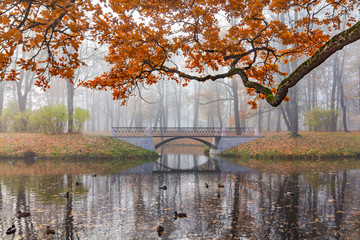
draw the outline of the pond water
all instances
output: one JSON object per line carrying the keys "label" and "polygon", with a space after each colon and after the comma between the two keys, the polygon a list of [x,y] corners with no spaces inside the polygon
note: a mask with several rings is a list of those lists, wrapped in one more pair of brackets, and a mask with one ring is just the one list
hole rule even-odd
{"label": "pond water", "polygon": [[[356,169],[327,172],[299,173],[288,175],[260,172],[220,159],[210,159],[202,155],[180,154],[164,154],[159,160],[124,170],[114,174],[98,174],[94,177],[90,174],[4,174],[0,175],[0,239],[7,239],[230,239],[360,239],[360,171]],[[31,217],[16,218],[17,210],[30,211]],[[5,235],[6,231],[13,223],[17,231],[12,235]],[[174,218],[174,211],[188,214],[186,218]],[[48,235],[44,232],[47,225],[56,231],[54,235]],[[160,225],[164,227],[164,233],[159,237],[155,228]],[[67,191],[71,193],[68,198],[58,195]],[[78,180],[84,185],[75,186]],[[165,184],[166,190],[158,189]],[[222,184],[225,188],[218,188],[218,184]],[[294,195],[287,195],[288,189]]]}

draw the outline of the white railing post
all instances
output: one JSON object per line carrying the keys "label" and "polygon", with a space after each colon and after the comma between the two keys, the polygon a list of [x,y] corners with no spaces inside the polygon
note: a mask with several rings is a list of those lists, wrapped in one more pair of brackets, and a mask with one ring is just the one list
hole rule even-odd
{"label": "white railing post", "polygon": [[116,129],[113,127],[112,126],[111,135],[113,137],[117,136],[116,135]]}

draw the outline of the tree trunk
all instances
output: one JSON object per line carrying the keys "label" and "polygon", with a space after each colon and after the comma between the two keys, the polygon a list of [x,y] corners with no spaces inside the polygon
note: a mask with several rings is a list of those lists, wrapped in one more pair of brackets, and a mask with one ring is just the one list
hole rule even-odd
{"label": "tree trunk", "polygon": [[18,98],[19,110],[21,113],[25,113],[26,109],[27,99],[25,96],[21,95],[21,91],[19,95],[19,90],[18,92]]}
{"label": "tree trunk", "polygon": [[160,84],[157,84],[157,90],[159,95],[159,99],[157,105],[157,112],[155,118],[154,124],[153,127],[156,128],[158,127],[158,124],[160,128],[161,126],[161,122],[160,124],[161,120],[162,108],[163,96]]}
{"label": "tree trunk", "polygon": [[277,111],[278,111],[277,125],[276,130],[277,133],[281,131],[281,110],[279,107]]}
{"label": "tree trunk", "polygon": [[343,126],[344,132],[350,132],[348,131],[347,122],[347,111],[345,103],[345,98],[344,94],[343,85],[341,81],[341,79],[339,79],[340,95],[340,104],[342,108],[342,116]]}
{"label": "tree trunk", "polygon": [[25,113],[26,107],[27,98],[25,97],[25,93],[23,96],[22,91],[22,84],[24,77],[23,70],[20,75],[20,80],[18,81],[16,81],[16,86],[17,94],[19,109],[20,112]]}
{"label": "tree trunk", "polygon": [[200,105],[200,101],[201,87],[201,83],[198,83],[197,85],[198,87],[195,86],[195,95],[194,110],[193,127],[196,128],[198,127],[198,120]]}
{"label": "tree trunk", "polygon": [[[337,70],[338,68],[336,77],[338,84],[339,95],[339,99],[340,105],[342,109],[343,122],[343,126],[344,132],[350,132],[348,131],[347,122],[347,112],[346,105],[345,101],[346,101],[344,92],[343,83],[343,74],[345,59],[346,52],[343,50],[343,56],[340,67],[338,64],[339,62],[338,58],[337,61],[338,63],[336,64]],[[338,54],[337,53],[335,57],[337,57]]]}
{"label": "tree trunk", "polygon": [[154,125],[151,127],[157,128],[159,123],[160,115],[160,110],[158,106],[158,110],[155,117]]}
{"label": "tree trunk", "polygon": [[[22,70],[20,73],[19,81],[15,81],[16,85],[16,88],[17,96],[19,107],[20,112],[25,113],[28,96],[29,93],[32,87],[35,76],[35,73],[28,71]],[[16,54],[16,60],[18,57],[18,51]],[[25,52],[24,52],[22,57],[25,58]],[[26,122],[25,125],[27,125]]]}
{"label": "tree trunk", "polygon": [[[287,126],[288,131],[290,132],[291,136],[295,137],[299,136],[298,133],[298,100],[297,102],[298,96],[298,87],[297,85],[295,86],[289,90],[289,93],[290,101],[284,104],[284,109],[281,104],[280,107],[283,115],[283,117]],[[289,64],[285,66],[286,68],[286,72],[291,72],[290,66],[292,69],[295,69],[297,65],[298,65],[296,60],[292,62],[291,66]]]}
{"label": "tree trunk", "polygon": [[5,83],[4,81],[0,81],[0,132],[3,132],[2,126],[2,122],[1,118],[3,110],[4,102],[4,93]]}
{"label": "tree trunk", "polygon": [[100,102],[101,99],[99,94],[98,97],[99,95],[98,100],[96,103],[97,115],[97,130],[100,130],[100,108],[101,110],[100,105],[101,100]]}
{"label": "tree trunk", "polygon": [[208,88],[209,93],[207,93],[209,98],[208,97],[209,102],[210,103],[206,104],[207,110],[207,127],[209,128],[213,128],[215,126],[214,119],[213,114],[214,116],[214,105],[212,101],[214,101],[213,96],[213,94],[212,94],[214,91],[213,85],[210,85],[209,90]]}
{"label": "tree trunk", "polygon": [[217,113],[219,121],[219,127],[222,128],[223,128],[223,124],[221,111],[220,100],[219,102],[220,98],[220,84],[217,84],[216,89],[217,102]]}
{"label": "tree trunk", "polygon": [[135,121],[137,109],[137,106],[136,103],[133,109],[129,125],[129,127],[133,127],[133,125]]}
{"label": "tree trunk", "polygon": [[281,113],[284,119],[285,123],[287,127],[287,130],[290,131],[291,127],[290,128],[290,124],[285,111],[283,105],[280,105],[280,107]]}
{"label": "tree trunk", "polygon": [[[296,84],[294,87],[290,88],[288,92],[288,96],[290,97],[290,101],[280,105],[280,109],[282,114],[288,130],[292,136],[297,137],[298,135],[298,87]],[[296,59],[289,64],[282,66],[280,70],[283,72],[291,73],[293,71],[300,65]],[[285,18],[284,14],[280,14],[280,20],[281,22],[285,22]],[[298,17],[298,12],[295,12],[293,16],[294,17],[293,21],[297,21]]]}
{"label": "tree trunk", "polygon": [[96,131],[96,120],[99,118],[95,117],[97,113],[95,105],[96,99],[95,97],[91,97],[90,99],[91,109],[91,114],[92,118],[91,125],[91,129],[92,131]]}
{"label": "tree trunk", "polygon": [[163,86],[160,82],[159,86],[160,88],[160,94],[159,111],[159,127],[165,127],[164,121],[164,117],[162,116],[166,113],[164,113],[165,109],[164,110],[165,95]]}
{"label": "tree trunk", "polygon": [[164,96],[163,109],[164,109],[163,116],[163,125],[166,129],[168,127],[169,117],[169,98],[169,94],[168,81],[166,82],[163,81],[164,92]]}
{"label": "tree trunk", "polygon": [[239,106],[238,91],[238,83],[236,79],[237,78],[232,78],[232,83],[233,99],[234,115],[235,123],[236,135],[240,135],[241,134],[239,110]]}
{"label": "tree trunk", "polygon": [[291,135],[295,137],[299,136],[298,131],[298,102],[297,98],[298,94],[298,86],[294,86],[290,91],[292,100],[290,100],[291,109],[291,113],[289,118],[290,120],[290,131]]}
{"label": "tree trunk", "polygon": [[136,99],[137,103],[137,110],[135,116],[135,127],[143,127],[143,123],[142,106],[142,99],[140,98],[138,98]]}
{"label": "tree trunk", "polygon": [[74,89],[74,84],[68,80],[66,81],[67,85],[67,101],[68,119],[68,133],[73,133],[73,121],[74,105],[73,100],[74,102],[74,93],[75,87]]}
{"label": "tree trunk", "polygon": [[214,127],[214,125],[212,121],[212,114],[213,116],[212,109],[212,104],[207,104],[207,126],[208,128],[213,127]]}
{"label": "tree trunk", "polygon": [[181,105],[182,107],[181,102],[181,88],[182,90],[181,86],[180,88],[176,85],[175,85],[174,89],[175,91],[175,95],[174,93],[175,97],[176,109],[177,123],[177,127],[180,128],[181,126]]}
{"label": "tree trunk", "polygon": [[337,84],[336,84],[338,73],[338,55],[336,52],[333,62],[333,80],[331,93],[330,106],[330,110],[332,110],[331,115],[331,121],[330,130],[331,132],[335,132],[337,127],[337,117],[335,111],[335,100],[336,90]]}
{"label": "tree trunk", "polygon": [[305,98],[306,110],[309,111],[311,110],[312,96],[312,84],[313,74],[309,74],[309,77],[305,83],[306,83],[306,87],[304,88],[305,94]]}
{"label": "tree trunk", "polygon": [[[30,92],[35,75],[36,74],[29,72],[25,72],[23,69],[20,74],[20,80],[15,82],[16,84],[17,99],[18,99],[19,110],[21,113],[25,113],[28,97],[29,92]],[[27,131],[27,120],[24,118],[21,119],[22,124],[22,128],[17,130],[23,131]],[[23,86],[24,84],[24,89],[22,88]],[[22,90],[24,90],[23,92],[22,94]]]}
{"label": "tree trunk", "polygon": [[314,108],[316,105],[317,107],[317,85],[315,79],[312,79],[312,103],[311,108],[310,110]]}
{"label": "tree trunk", "polygon": [[267,122],[267,131],[270,132],[271,130],[271,112],[273,111],[268,111]]}
{"label": "tree trunk", "polygon": [[261,106],[259,103],[258,110],[258,132],[261,133],[262,131],[262,111]]}
{"label": "tree trunk", "polygon": [[[298,123],[299,122],[298,119],[299,119],[298,114],[299,113],[298,108],[298,85],[295,85],[289,92],[290,98],[290,102],[291,110],[288,114],[290,122],[290,132],[293,137],[295,137],[299,136],[298,131],[299,130]],[[291,64],[291,70],[295,70],[299,65],[298,61],[296,58]],[[298,18],[298,14],[299,13],[295,12],[295,22]]]}

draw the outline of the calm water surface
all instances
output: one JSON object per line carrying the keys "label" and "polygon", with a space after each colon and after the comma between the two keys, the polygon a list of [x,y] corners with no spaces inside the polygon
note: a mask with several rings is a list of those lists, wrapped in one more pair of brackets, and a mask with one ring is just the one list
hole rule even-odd
{"label": "calm water surface", "polygon": [[[335,172],[323,172],[314,174],[300,173],[289,176],[259,172],[219,159],[210,159],[201,155],[179,154],[165,154],[158,161],[139,166],[111,175],[98,175],[94,177],[90,175],[25,176],[9,175],[0,175],[0,239],[7,239],[360,239],[360,171],[355,169]],[[15,213],[19,210],[32,212],[30,217],[18,219]],[[13,222],[17,232],[13,235],[5,235],[6,230]],[[174,211],[186,213],[188,218],[174,219]],[[56,234],[47,236],[44,229],[48,225],[55,229]],[[160,224],[165,230],[161,237],[157,236],[156,228]],[[69,198],[62,197],[58,193],[71,192]],[[287,189],[293,192],[293,196],[286,196]],[[83,186],[75,186],[76,181],[81,181]],[[167,190],[162,190],[158,187],[167,185]],[[218,188],[218,183],[224,184],[224,188]],[[204,183],[208,184],[210,188],[205,188]]]}

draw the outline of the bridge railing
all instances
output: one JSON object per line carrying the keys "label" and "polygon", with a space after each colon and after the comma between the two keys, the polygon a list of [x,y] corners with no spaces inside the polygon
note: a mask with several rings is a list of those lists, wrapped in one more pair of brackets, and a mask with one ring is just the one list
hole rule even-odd
{"label": "bridge railing", "polygon": [[243,135],[250,136],[254,135],[254,129],[249,127],[245,128],[235,129],[237,128],[211,128],[199,127],[195,128],[191,127],[183,127],[179,128],[175,127],[159,128],[132,127],[112,127],[111,135],[115,137],[131,137],[150,136],[155,137],[178,136],[197,136],[197,137],[201,136],[205,137],[222,136],[236,136]]}

